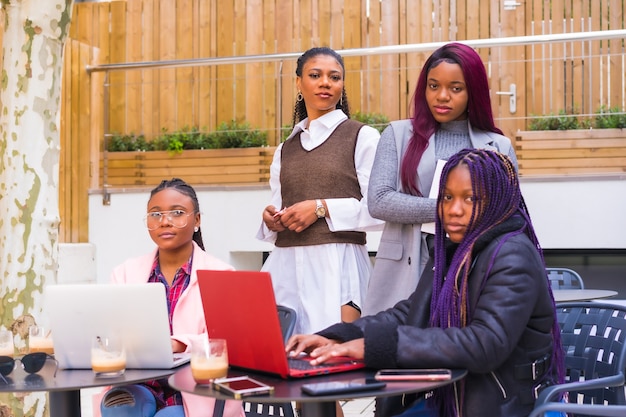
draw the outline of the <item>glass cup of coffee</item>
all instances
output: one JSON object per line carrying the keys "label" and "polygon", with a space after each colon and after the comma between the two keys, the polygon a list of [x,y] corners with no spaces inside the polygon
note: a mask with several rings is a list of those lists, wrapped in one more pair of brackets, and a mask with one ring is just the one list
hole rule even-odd
{"label": "glass cup of coffee", "polygon": [[12,331],[8,330],[0,330],[0,356],[6,356],[13,357],[15,352],[13,335]]}
{"label": "glass cup of coffee", "polygon": [[209,385],[214,379],[226,377],[228,370],[228,357],[226,340],[222,339],[215,339],[197,338],[192,341],[190,364],[193,378],[198,385]]}
{"label": "glass cup of coffee", "polygon": [[95,336],[92,341],[91,356],[91,365],[96,377],[116,377],[124,374],[126,366],[126,354],[123,342],[120,337],[110,336]]}
{"label": "glass cup of coffee", "polygon": [[53,355],[54,353],[53,340],[50,329],[49,329],[42,326],[32,325],[29,327],[28,346],[28,353],[32,353],[41,352]]}

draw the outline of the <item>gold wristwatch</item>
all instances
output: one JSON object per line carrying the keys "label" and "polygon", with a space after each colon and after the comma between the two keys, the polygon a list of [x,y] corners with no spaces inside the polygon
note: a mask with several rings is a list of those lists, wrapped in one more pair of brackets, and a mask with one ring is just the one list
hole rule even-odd
{"label": "gold wristwatch", "polygon": [[316,203],[317,205],[315,211],[316,216],[317,214],[318,219],[324,218],[326,215],[326,210],[323,204],[322,203],[321,199],[316,199]]}

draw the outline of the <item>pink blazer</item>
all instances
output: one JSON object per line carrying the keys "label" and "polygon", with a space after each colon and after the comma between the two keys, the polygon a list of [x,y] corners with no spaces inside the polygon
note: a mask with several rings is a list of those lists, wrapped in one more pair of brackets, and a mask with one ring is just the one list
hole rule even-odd
{"label": "pink blazer", "polygon": [[[181,295],[176,305],[172,320],[173,332],[172,338],[186,344],[188,350],[190,347],[190,341],[193,337],[206,333],[206,327],[200,293],[197,280],[197,269],[234,270],[232,266],[203,251],[194,241],[194,254],[189,285]],[[128,260],[114,269],[111,278],[111,282],[120,284],[129,283],[140,283],[147,282],[157,249],[149,254]],[[186,417],[212,417],[215,400],[212,398],[182,393],[185,412]],[[225,402],[224,417],[246,417],[240,401],[230,400]],[[101,417],[100,410],[100,402],[106,390],[93,397],[94,417]]]}

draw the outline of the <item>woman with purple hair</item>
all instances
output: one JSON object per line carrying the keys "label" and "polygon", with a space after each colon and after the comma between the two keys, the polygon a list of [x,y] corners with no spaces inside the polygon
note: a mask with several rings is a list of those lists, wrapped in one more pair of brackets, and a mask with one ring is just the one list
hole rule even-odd
{"label": "woman with purple hair", "polygon": [[[489,416],[526,417],[533,409],[536,393],[546,386],[563,381],[563,355],[553,296],[546,274],[542,253],[520,190],[516,169],[510,158],[496,151],[465,149],[451,157],[443,169],[437,202],[433,260],[426,267],[415,292],[391,309],[348,323],[336,324],[314,335],[295,335],[287,344],[288,351],[295,355],[307,350],[314,359],[312,363],[321,363],[334,356],[345,355],[364,360],[367,366],[373,368],[460,368],[469,370],[467,376],[458,382],[435,390],[432,395],[416,399],[414,404],[402,416],[480,417]],[[404,410],[380,406],[390,404],[383,402],[377,405],[377,416],[399,415]]]}
{"label": "woman with purple hair", "polygon": [[411,294],[415,288],[428,257],[428,245],[432,243],[432,235],[422,231],[422,224],[435,222],[435,199],[428,198],[438,160],[445,160],[463,148],[480,148],[496,150],[508,155],[517,164],[514,150],[510,142],[494,124],[487,77],[482,59],[471,47],[458,43],[449,43],[438,49],[426,60],[419,77],[413,98],[413,111],[410,119],[393,122],[381,135],[370,177],[368,196],[368,207],[371,215],[386,222],[377,253],[376,260],[363,306],[363,315],[373,314],[391,307]]}

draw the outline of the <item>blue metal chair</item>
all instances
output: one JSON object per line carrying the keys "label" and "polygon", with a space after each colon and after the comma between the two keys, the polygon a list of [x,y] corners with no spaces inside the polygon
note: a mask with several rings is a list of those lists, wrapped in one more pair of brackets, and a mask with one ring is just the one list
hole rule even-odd
{"label": "blue metal chair", "polygon": [[558,268],[554,267],[552,268],[546,268],[546,272],[552,288],[553,290],[558,289],[584,289],[584,283],[582,277],[575,271],[571,269],[567,268]]}
{"label": "blue metal chair", "polygon": [[544,417],[546,412],[564,412],[570,415],[600,416],[605,417],[622,417],[626,416],[626,406],[620,405],[602,405],[580,404],[552,403],[548,403],[534,409],[528,417]]}
{"label": "blue metal chair", "polygon": [[[577,403],[591,405],[583,410],[585,411],[596,406],[601,410],[605,410],[607,405],[615,405],[626,406],[625,384],[626,352],[626,306],[595,302],[573,302],[557,304],[557,316],[561,331],[562,343],[565,355],[566,383],[547,387],[540,394],[535,404],[536,412],[541,413],[549,409],[566,411]],[[570,404],[558,403],[559,395],[567,392]],[[610,415],[612,414],[598,414],[589,415]],[[545,403],[551,406],[544,408]]]}

